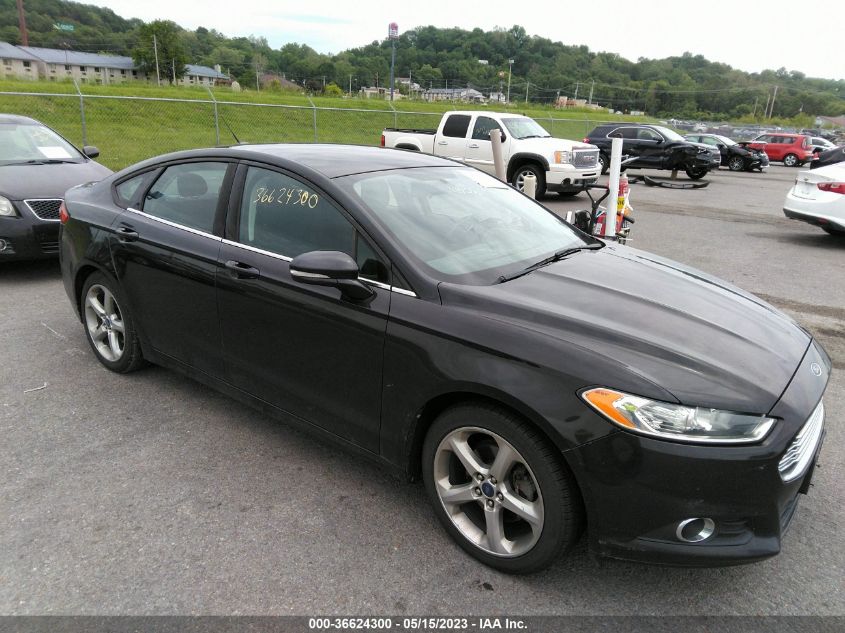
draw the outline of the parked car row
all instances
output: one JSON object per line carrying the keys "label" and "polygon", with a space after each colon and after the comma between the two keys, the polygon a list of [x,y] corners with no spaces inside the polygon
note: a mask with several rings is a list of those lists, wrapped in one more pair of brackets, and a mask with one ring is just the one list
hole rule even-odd
{"label": "parked car row", "polygon": [[727,137],[713,134],[691,134],[683,137],[690,141],[716,147],[720,153],[720,165],[727,167],[732,171],[765,171],[769,165],[769,157],[763,149],[744,147]]}

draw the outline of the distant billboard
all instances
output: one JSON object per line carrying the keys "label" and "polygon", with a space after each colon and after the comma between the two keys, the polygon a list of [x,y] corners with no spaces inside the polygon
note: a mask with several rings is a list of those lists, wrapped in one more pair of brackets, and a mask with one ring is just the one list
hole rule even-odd
{"label": "distant billboard", "polygon": [[394,22],[389,24],[389,39],[398,39],[398,33],[399,31],[398,24]]}

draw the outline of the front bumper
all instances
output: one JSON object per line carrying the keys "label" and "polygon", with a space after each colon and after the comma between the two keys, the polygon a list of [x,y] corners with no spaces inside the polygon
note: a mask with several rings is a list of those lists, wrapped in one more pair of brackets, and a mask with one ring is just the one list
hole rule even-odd
{"label": "front bumper", "polygon": [[[587,510],[591,550],[603,556],[668,565],[713,566],[747,563],[774,556],[780,551],[782,538],[798,504],[799,493],[806,493],[823,439],[823,427],[808,450],[813,455],[797,478],[784,482],[777,467],[793,440],[821,401],[831,364],[823,350],[812,343],[788,388],[769,415],[780,419],[764,442],[753,446],[704,446],[665,441],[620,431],[564,453],[579,483]],[[686,542],[677,536],[680,523],[691,518],[712,519],[716,529],[710,537],[696,543]],[[814,363],[823,370],[817,377],[810,369]]]}
{"label": "front bumper", "polygon": [[549,170],[545,172],[547,190],[555,192],[578,191],[583,190],[586,185],[595,183],[600,174],[600,166],[587,169],[578,169],[571,165],[562,165],[552,164]]}
{"label": "front bumper", "polygon": [[19,215],[12,217],[0,216],[0,262],[16,260],[31,260],[57,257],[59,249],[59,222],[54,220],[43,220],[34,215],[30,209],[21,201],[12,201]]}

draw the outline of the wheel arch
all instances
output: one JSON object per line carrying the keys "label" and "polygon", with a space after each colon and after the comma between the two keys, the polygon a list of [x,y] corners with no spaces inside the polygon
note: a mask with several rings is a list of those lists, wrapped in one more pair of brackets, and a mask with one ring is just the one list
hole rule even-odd
{"label": "wheel arch", "polygon": [[554,434],[548,422],[537,412],[522,402],[502,392],[469,386],[463,386],[454,390],[440,393],[431,397],[418,409],[406,440],[406,471],[411,480],[420,479],[422,467],[421,460],[423,443],[430,427],[440,414],[448,409],[458,405],[475,403],[498,407],[511,413],[526,421],[551,445],[562,451],[566,448],[553,439]]}
{"label": "wheel arch", "polygon": [[403,143],[401,142],[393,146],[397,149],[409,150],[410,151],[421,152],[421,147],[415,145],[410,143]]}
{"label": "wheel arch", "polygon": [[537,154],[529,153],[517,153],[510,158],[507,169],[507,180],[510,182],[516,170],[520,167],[526,164],[534,164],[540,167],[545,172],[551,170],[548,161],[543,157]]}
{"label": "wheel arch", "polygon": [[109,272],[100,267],[89,262],[86,262],[79,266],[75,274],[74,281],[74,303],[79,320],[82,321],[82,299],[81,295],[83,287],[87,279],[94,273],[99,272],[111,276]]}

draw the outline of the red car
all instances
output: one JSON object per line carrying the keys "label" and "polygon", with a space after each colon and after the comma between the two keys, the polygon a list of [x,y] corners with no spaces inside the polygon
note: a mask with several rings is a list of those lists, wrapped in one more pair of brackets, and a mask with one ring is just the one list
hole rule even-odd
{"label": "red car", "polygon": [[813,159],[813,149],[810,137],[806,135],[789,133],[767,133],[759,136],[746,144],[751,148],[765,151],[771,161],[781,161],[787,166],[791,167],[800,166]]}

